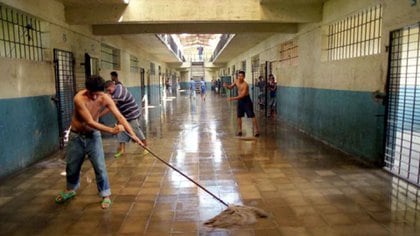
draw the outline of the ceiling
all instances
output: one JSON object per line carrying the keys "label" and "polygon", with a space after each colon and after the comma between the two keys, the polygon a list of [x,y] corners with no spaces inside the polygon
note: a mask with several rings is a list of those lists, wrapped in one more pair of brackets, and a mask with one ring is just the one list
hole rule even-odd
{"label": "ceiling", "polygon": [[154,56],[156,59],[167,63],[180,63],[173,53],[167,48],[165,44],[160,41],[155,34],[137,34],[135,35],[127,35],[121,36],[125,39],[131,42],[147,53]]}
{"label": "ceiling", "polygon": [[[326,0],[293,0],[293,3],[296,4],[317,4],[322,3],[328,1]],[[292,1],[288,0],[260,0],[260,3],[263,4],[278,4],[289,3]]]}
{"label": "ceiling", "polygon": [[90,5],[107,4],[122,4],[126,5],[124,2],[124,0],[60,0],[58,1],[65,3],[63,4],[67,6],[80,5]]}
{"label": "ceiling", "polygon": [[[184,46],[206,45],[218,34],[227,33],[236,35],[216,59],[216,63],[226,63],[274,34],[283,33],[291,34],[296,32],[299,24],[309,22],[316,22],[322,19],[322,5],[325,0],[232,0],[228,1],[188,0],[131,0],[128,5],[122,0],[57,0],[64,4],[67,23],[79,25],[91,25],[93,34],[104,37],[111,36],[121,36],[136,45],[144,51],[159,60],[170,64],[179,63],[177,57],[154,35],[157,33],[178,34],[181,42]],[[192,10],[191,5],[203,11]]]}
{"label": "ceiling", "polygon": [[195,46],[212,46],[212,41],[220,37],[220,34],[179,34],[177,35],[181,42],[181,43],[184,47]]}
{"label": "ceiling", "polygon": [[226,63],[255,46],[259,43],[275,34],[273,33],[239,33],[241,34],[236,34],[229,44],[221,53],[216,59],[214,63],[220,64],[218,63]]}

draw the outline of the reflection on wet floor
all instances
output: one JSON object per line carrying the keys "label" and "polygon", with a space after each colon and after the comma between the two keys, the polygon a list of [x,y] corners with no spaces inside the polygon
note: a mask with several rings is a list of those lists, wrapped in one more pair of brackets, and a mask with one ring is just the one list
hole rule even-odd
{"label": "reflection on wet floor", "polygon": [[[2,181],[0,185],[0,235],[170,235],[420,235],[420,201],[418,189],[378,169],[368,168],[354,161],[344,154],[332,149],[281,123],[259,117],[262,136],[257,139],[239,139],[234,136],[236,129],[235,104],[211,95],[204,102],[198,97],[182,96],[166,101],[163,106],[149,109],[146,129],[151,149],[164,159],[200,183],[226,202],[256,206],[269,212],[271,216],[267,219],[260,219],[256,224],[229,229],[207,229],[201,223],[222,211],[224,206],[190,182],[149,155],[143,155],[142,149],[133,144],[129,145],[127,154],[119,159],[112,158],[117,146],[115,139],[105,139],[104,144],[112,192],[113,206],[108,210],[102,210],[99,206],[99,199],[96,188],[90,163],[86,161],[82,170],[81,187],[76,198],[63,205],[55,205],[54,196],[65,187],[65,179],[60,173],[66,168],[61,153],[35,165],[10,178]],[[244,136],[252,136],[251,120],[244,122]]]}

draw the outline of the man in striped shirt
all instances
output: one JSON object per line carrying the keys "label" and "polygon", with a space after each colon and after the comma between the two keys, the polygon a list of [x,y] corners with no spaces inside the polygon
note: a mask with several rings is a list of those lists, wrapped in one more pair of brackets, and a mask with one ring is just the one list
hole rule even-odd
{"label": "man in striped shirt", "polygon": [[[140,128],[139,120],[141,113],[139,107],[136,102],[134,96],[120,83],[116,84],[111,80],[106,82],[105,87],[106,90],[112,97],[122,115],[124,116],[131,126],[133,130],[139,139],[146,145],[146,139],[143,133]],[[116,159],[125,153],[125,144],[129,142],[131,138],[124,132],[118,133],[118,139],[120,144],[118,152],[114,156]]]}

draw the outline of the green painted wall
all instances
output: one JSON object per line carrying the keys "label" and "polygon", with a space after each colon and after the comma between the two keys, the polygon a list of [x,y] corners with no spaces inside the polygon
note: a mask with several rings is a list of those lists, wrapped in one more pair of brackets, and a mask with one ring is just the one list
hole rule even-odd
{"label": "green painted wall", "polygon": [[317,138],[327,142],[336,147],[346,152],[357,156],[366,162],[377,165],[381,165],[383,159],[384,115],[385,109],[383,105],[374,101],[370,92],[362,92],[293,87],[278,86],[277,104],[279,117]]}

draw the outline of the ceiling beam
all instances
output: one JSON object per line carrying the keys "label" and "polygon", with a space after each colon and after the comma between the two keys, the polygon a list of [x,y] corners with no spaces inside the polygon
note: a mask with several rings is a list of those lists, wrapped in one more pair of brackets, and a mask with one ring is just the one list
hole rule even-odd
{"label": "ceiling beam", "polygon": [[240,22],[236,23],[228,22],[197,22],[193,23],[187,22],[179,22],[177,23],[136,23],[110,24],[94,25],[92,26],[93,34],[106,36],[107,35],[135,34],[152,33],[159,33],[176,34],[189,33],[193,34],[200,33],[212,34],[227,33],[245,33],[249,32],[260,33],[297,33],[297,24],[293,23],[275,23],[253,22]]}
{"label": "ceiling beam", "polygon": [[124,0],[58,0],[61,1],[64,5],[69,6],[85,5],[100,4],[122,4],[127,5]]}
{"label": "ceiling beam", "polygon": [[119,21],[127,23],[134,22],[195,22],[228,21],[232,22],[241,21],[257,21],[277,23],[300,23],[317,22],[321,20],[322,16],[322,4],[317,0],[311,0],[306,4],[296,4],[294,1],[286,0],[261,5],[259,1],[253,0],[226,1],[190,0],[182,0],[182,5],[179,1],[167,0],[138,0],[132,1],[127,5],[121,4],[93,4],[89,3],[76,5],[65,5],[66,22],[70,24],[87,25],[116,23]]}

